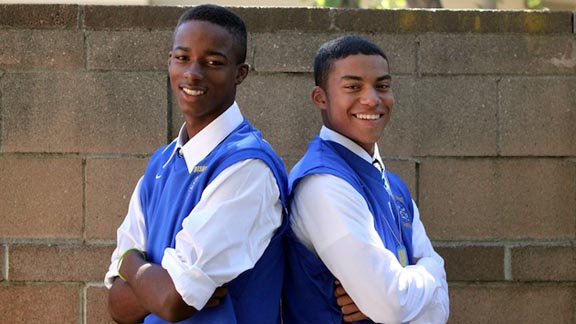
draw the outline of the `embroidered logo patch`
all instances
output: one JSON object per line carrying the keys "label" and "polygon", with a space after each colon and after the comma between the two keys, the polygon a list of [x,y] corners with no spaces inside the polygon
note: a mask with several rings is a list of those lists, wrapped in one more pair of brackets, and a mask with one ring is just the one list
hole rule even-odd
{"label": "embroidered logo patch", "polygon": [[204,172],[206,170],[207,166],[196,166],[194,167],[192,172]]}
{"label": "embroidered logo patch", "polygon": [[403,203],[398,203],[398,209],[400,216],[402,220],[402,223],[405,228],[411,228],[410,217],[410,216],[406,208]]}

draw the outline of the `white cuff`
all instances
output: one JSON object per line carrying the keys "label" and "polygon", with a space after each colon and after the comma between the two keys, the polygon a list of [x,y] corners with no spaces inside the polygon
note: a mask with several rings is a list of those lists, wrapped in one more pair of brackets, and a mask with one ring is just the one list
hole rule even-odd
{"label": "white cuff", "polygon": [[105,276],[104,281],[104,283],[107,289],[110,289],[112,286],[114,278],[118,276],[117,266],[118,260],[115,260],[110,264],[109,269]]}
{"label": "white cuff", "polygon": [[438,287],[441,286],[441,280],[446,278],[444,277],[446,277],[445,271],[442,265],[437,262],[434,258],[430,257],[426,257],[419,259],[416,265],[417,266],[422,266],[435,278]]}
{"label": "white cuff", "polygon": [[198,268],[193,265],[186,265],[181,262],[178,257],[175,250],[168,248],[165,251],[162,261],[162,267],[166,269],[172,280],[176,289],[186,303],[187,304],[199,310],[201,310],[206,304],[218,286],[213,280]]}

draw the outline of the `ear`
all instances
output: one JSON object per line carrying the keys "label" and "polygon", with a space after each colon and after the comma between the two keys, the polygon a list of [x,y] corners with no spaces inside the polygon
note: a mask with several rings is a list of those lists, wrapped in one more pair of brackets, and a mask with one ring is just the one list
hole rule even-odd
{"label": "ear", "polygon": [[237,67],[236,80],[236,85],[238,85],[242,83],[247,76],[249,72],[250,68],[250,65],[246,63],[242,63]]}
{"label": "ear", "polygon": [[326,110],[328,107],[328,99],[327,94],[325,90],[319,86],[315,86],[312,90],[311,96],[312,100],[312,101],[317,108],[321,110]]}
{"label": "ear", "polygon": [[173,55],[172,51],[169,51],[168,56],[168,66],[170,66],[172,57],[173,57]]}

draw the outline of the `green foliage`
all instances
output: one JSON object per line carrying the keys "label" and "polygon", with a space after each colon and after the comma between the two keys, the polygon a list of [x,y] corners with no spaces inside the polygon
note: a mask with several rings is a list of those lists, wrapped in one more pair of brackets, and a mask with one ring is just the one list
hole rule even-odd
{"label": "green foliage", "polygon": [[341,0],[315,0],[314,5],[314,6],[321,7],[339,7],[341,3]]}
{"label": "green foliage", "polygon": [[526,8],[531,9],[543,9],[545,8],[542,2],[542,0],[525,0],[525,4]]}
{"label": "green foliage", "polygon": [[400,8],[406,8],[407,6],[406,0],[380,0],[378,4],[373,7],[376,9],[381,9]]}

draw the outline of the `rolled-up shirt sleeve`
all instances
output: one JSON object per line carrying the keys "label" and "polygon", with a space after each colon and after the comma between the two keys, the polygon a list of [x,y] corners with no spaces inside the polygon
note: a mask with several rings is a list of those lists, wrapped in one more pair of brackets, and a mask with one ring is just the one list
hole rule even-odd
{"label": "rolled-up shirt sleeve", "polygon": [[[303,179],[296,188],[292,205],[292,227],[296,235],[308,248],[319,256],[328,268],[341,283],[360,310],[376,323],[402,323],[425,318],[428,323],[445,323],[448,315],[442,313],[444,303],[443,290],[446,282],[443,261],[433,250],[428,239],[418,218],[413,234],[416,238],[415,255],[421,257],[416,265],[402,267],[393,253],[386,249],[374,227],[373,218],[363,197],[347,182],[334,176],[322,174],[309,176]],[[431,306],[435,311],[427,311]],[[441,304],[440,309],[435,305]]]}
{"label": "rolled-up shirt sleeve", "polygon": [[232,280],[246,270],[253,268],[269,244],[273,235],[282,222],[282,206],[279,190],[274,175],[263,161],[254,159],[239,162],[222,171],[205,189],[199,202],[189,215],[183,222],[183,228],[176,236],[175,248],[166,248],[161,266],[167,270],[173,281],[176,289],[186,303],[198,309],[203,308],[216,288]]}

